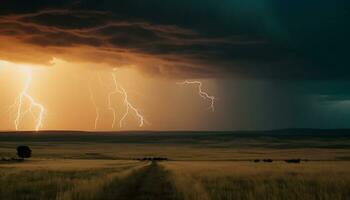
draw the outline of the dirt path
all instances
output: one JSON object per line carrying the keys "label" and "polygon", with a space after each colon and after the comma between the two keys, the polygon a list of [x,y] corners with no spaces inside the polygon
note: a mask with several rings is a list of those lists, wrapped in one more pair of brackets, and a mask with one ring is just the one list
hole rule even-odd
{"label": "dirt path", "polygon": [[132,173],[131,175],[124,179],[114,181],[103,189],[103,193],[100,199],[104,199],[133,200],[172,200],[181,199],[175,190],[169,178],[169,173],[156,163],[152,163],[152,164]]}

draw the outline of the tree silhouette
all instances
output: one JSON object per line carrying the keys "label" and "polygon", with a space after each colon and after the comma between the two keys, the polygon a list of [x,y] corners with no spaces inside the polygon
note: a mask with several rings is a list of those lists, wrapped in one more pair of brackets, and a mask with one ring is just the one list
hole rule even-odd
{"label": "tree silhouette", "polygon": [[32,150],[27,146],[18,146],[17,149],[17,153],[18,157],[22,158],[22,159],[26,158],[30,158],[31,156]]}

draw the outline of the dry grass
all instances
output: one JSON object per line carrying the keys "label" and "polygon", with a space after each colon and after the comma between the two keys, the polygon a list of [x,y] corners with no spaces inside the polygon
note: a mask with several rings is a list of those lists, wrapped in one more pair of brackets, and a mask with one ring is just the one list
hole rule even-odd
{"label": "dry grass", "polygon": [[[0,162],[0,199],[30,199],[85,200],[106,198],[138,196],[142,199],[155,196],[159,199],[166,196],[170,199],[201,200],[250,199],[269,200],[279,199],[294,200],[301,199],[334,200],[347,199],[350,195],[350,158],[349,137],[304,138],[256,137],[221,136],[217,137],[212,134],[200,136],[186,134],[179,136],[147,137],[143,135],[125,137],[119,136],[85,136],[53,137],[49,136],[24,138],[21,143],[18,137],[6,136],[0,143],[0,157],[16,157],[16,146],[22,143],[30,146],[33,151],[33,159],[20,163]],[[138,158],[143,157],[164,157],[179,161],[162,162],[161,166],[145,167],[148,163],[134,161],[120,160]],[[300,164],[288,164],[277,160],[289,159],[296,158],[315,160],[324,160],[316,162],[304,162]],[[248,160],[272,158],[274,163],[256,163],[245,161],[235,162],[231,160]]]}
{"label": "dry grass", "polygon": [[61,171],[66,170],[75,170],[77,171],[93,169],[106,168],[119,167],[123,165],[128,165],[137,163],[137,161],[127,160],[97,160],[91,159],[87,160],[81,159],[31,159],[24,162],[4,163],[0,165],[1,168],[14,168],[18,170],[57,170]]}
{"label": "dry grass", "polygon": [[303,199],[342,200],[350,196],[350,162],[346,161],[326,162],[306,162],[299,164],[289,164],[282,162],[265,163],[218,161],[180,161],[162,162],[161,166],[155,165],[151,167],[145,167],[150,163],[131,161],[103,160],[66,160],[62,159],[52,160],[39,159],[21,163],[2,164],[0,170],[0,199],[45,199],[68,200],[85,200],[100,199],[104,197],[123,197],[138,196],[149,197],[156,196],[160,198],[164,194],[164,198],[171,199],[200,200],[251,199]]}
{"label": "dry grass", "polygon": [[70,199],[79,200],[100,199],[99,197],[103,192],[104,188],[111,184],[113,182],[119,182],[123,179],[125,179],[131,174],[135,171],[138,171],[139,169],[144,167],[148,163],[143,163],[141,164],[121,171],[117,171],[99,176],[92,179],[87,179],[79,180],[75,181],[73,187],[69,190],[62,192],[58,193],[56,199],[59,200],[72,200]]}
{"label": "dry grass", "polygon": [[299,164],[287,164],[283,162],[265,163],[237,162],[189,162],[168,162],[163,164],[166,168],[172,172],[173,180],[178,190],[184,194],[185,198],[189,200],[200,199],[265,199],[306,199],[321,199],[328,200],[347,199],[350,195],[350,162],[310,162]]}
{"label": "dry grass", "polygon": [[36,160],[28,162],[12,164],[1,165],[0,172],[0,199],[94,199],[97,192],[106,184],[113,179],[124,177],[133,170],[145,165],[145,163],[130,161],[96,160]]}
{"label": "dry grass", "polygon": [[182,196],[177,193],[171,181],[168,171],[164,170],[164,168],[155,162],[152,162],[152,164],[132,173],[126,178],[122,180],[117,180],[119,179],[113,181],[103,189],[101,195],[99,195],[99,199],[107,199],[130,200],[183,200]]}

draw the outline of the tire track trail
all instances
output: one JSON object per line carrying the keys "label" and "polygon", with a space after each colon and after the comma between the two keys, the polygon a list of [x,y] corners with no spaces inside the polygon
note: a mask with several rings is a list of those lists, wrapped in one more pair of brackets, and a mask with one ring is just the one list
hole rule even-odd
{"label": "tire track trail", "polygon": [[176,191],[174,186],[171,182],[169,176],[169,172],[155,162],[141,169],[134,172],[130,175],[124,179],[112,181],[110,184],[103,188],[103,193],[100,199],[115,200],[113,199],[124,200],[173,200],[182,199]]}

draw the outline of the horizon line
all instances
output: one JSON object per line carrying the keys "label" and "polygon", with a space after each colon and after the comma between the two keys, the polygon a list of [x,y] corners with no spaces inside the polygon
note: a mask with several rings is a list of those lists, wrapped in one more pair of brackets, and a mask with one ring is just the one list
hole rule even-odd
{"label": "horizon line", "polygon": [[165,132],[163,133],[180,132],[212,132],[223,132],[221,133],[228,132],[263,132],[284,131],[302,130],[317,131],[350,131],[350,128],[282,128],[278,129],[252,129],[230,130],[124,130],[106,131],[102,131],[80,130],[71,130],[67,129],[61,130],[41,130],[37,131],[33,130],[20,130],[22,131],[14,130],[0,130],[0,134],[3,133],[39,133],[37,134],[43,133],[47,133],[51,132],[58,133],[60,132],[65,133],[73,132],[71,133],[150,133],[150,132],[154,133],[158,133]]}

